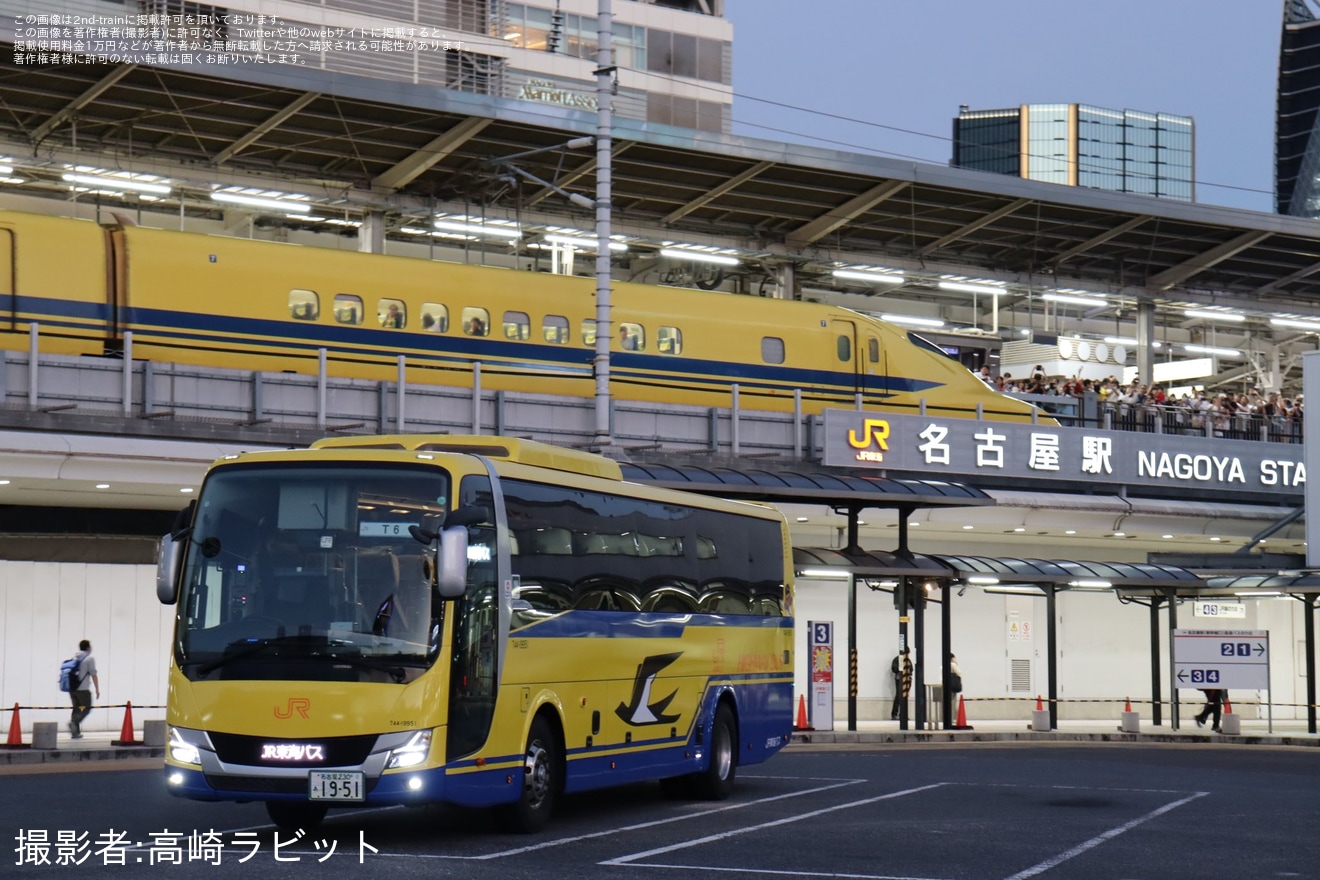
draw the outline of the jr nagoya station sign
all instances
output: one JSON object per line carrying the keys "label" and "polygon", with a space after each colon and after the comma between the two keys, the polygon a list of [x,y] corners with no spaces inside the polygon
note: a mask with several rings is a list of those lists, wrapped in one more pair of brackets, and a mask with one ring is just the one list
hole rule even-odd
{"label": "jr nagoya station sign", "polygon": [[824,463],[828,466],[916,471],[929,478],[975,475],[1076,481],[1098,478],[1118,484],[1156,485],[1173,489],[1207,489],[1225,492],[1303,494],[1306,476],[1302,445],[1214,439],[1196,436],[1170,435],[926,416],[884,414],[850,410],[827,410],[824,415]]}

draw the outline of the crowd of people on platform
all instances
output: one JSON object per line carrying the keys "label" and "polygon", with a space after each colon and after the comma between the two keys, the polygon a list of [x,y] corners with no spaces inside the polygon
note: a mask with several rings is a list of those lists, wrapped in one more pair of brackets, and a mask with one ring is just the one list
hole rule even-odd
{"label": "crowd of people on platform", "polygon": [[1191,430],[1201,434],[1208,426],[1215,436],[1260,439],[1263,427],[1268,429],[1271,439],[1289,439],[1300,436],[1304,409],[1303,394],[1288,396],[1275,391],[1264,392],[1259,387],[1241,391],[1208,391],[1202,388],[1170,395],[1162,384],[1150,385],[1134,382],[1124,386],[1115,375],[1099,380],[1047,376],[1042,366],[1037,366],[1024,379],[1016,379],[1008,372],[992,378],[985,367],[979,375],[990,386],[1007,393],[1081,398],[1093,391],[1099,404],[1102,422],[1107,411],[1114,428],[1146,430],[1158,414],[1167,430]]}

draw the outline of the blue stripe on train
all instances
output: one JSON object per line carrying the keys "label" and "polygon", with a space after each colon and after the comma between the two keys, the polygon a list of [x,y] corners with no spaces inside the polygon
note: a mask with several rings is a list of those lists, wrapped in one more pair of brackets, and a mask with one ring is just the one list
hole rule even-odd
{"label": "blue stripe on train", "polygon": [[[195,343],[235,345],[234,333],[267,338],[241,341],[255,348],[301,348],[309,357],[320,347],[334,348],[336,355],[378,359],[383,365],[389,357],[380,350],[398,351],[402,339],[409,358],[438,366],[463,365],[476,358],[491,366],[524,369],[528,366],[590,377],[593,349],[531,342],[443,335],[404,334],[391,330],[191,313],[182,311],[127,307],[122,310],[123,326],[144,337],[143,341],[163,345]],[[808,386],[826,386],[850,393],[858,381],[869,394],[919,393],[943,384],[927,380],[896,376],[857,376],[849,372],[726,362],[665,355],[619,352],[611,353],[611,368],[621,380],[679,381],[699,385],[722,386],[735,381],[760,389],[786,391]],[[60,326],[77,327],[72,321],[107,321],[111,312],[107,305],[52,298],[0,296],[0,311],[16,310],[21,321],[26,312],[49,322],[52,314]],[[426,350],[422,345],[432,339],[445,348]],[[97,330],[101,327],[84,326],[79,329]]]}

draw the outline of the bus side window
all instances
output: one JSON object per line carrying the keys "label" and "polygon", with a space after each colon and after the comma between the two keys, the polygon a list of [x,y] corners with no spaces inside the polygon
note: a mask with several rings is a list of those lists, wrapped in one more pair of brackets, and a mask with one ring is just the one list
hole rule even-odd
{"label": "bus side window", "polygon": [[657,333],[657,348],[660,353],[677,355],[682,353],[682,333],[680,329],[670,326],[660,326]]}
{"label": "bus side window", "polygon": [[527,313],[518,311],[505,311],[503,318],[503,329],[505,338],[513,340],[526,340],[530,338],[530,320]]}
{"label": "bus side window", "polygon": [[424,331],[443,333],[448,331],[449,320],[447,307],[441,304],[433,303],[424,303],[421,312],[421,325]]}
{"label": "bus side window", "polygon": [[545,341],[552,344],[567,344],[569,340],[569,323],[565,317],[556,315],[546,315],[543,319],[543,336]]}
{"label": "bus side window", "polygon": [[342,324],[357,325],[362,323],[363,303],[359,296],[345,294],[335,294],[333,311],[336,322]]}
{"label": "bus side window", "polygon": [[289,292],[288,301],[291,317],[296,320],[316,320],[319,316],[319,297],[314,291],[301,289],[294,289]]}
{"label": "bus side window", "polygon": [[763,337],[761,341],[761,353],[763,362],[770,364],[783,364],[785,361],[785,345],[782,338],[774,337]]}

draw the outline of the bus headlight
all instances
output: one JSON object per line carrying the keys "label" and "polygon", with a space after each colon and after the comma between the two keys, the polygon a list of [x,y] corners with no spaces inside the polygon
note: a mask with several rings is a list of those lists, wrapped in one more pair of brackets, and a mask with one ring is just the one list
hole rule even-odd
{"label": "bus headlight", "polygon": [[181,764],[200,765],[200,751],[198,747],[185,739],[183,733],[177,728],[171,727],[169,733],[169,739],[167,747],[167,753],[171,760]]}
{"label": "bus headlight", "polygon": [[432,730],[422,730],[413,734],[405,744],[392,750],[386,766],[387,770],[413,767],[425,762],[427,758],[432,737]]}

